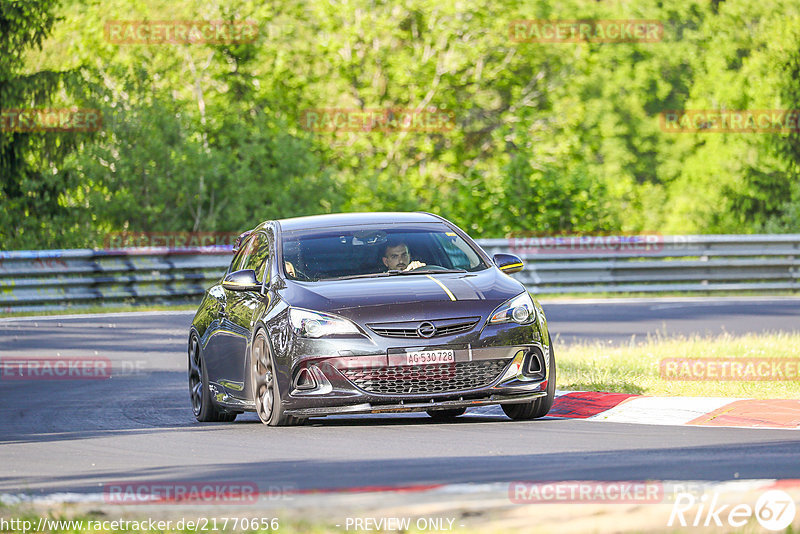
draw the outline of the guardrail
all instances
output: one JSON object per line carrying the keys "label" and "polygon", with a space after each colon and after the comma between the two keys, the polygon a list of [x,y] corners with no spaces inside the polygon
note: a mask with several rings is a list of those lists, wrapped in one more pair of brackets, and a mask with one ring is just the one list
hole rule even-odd
{"label": "guardrail", "polygon": [[[489,255],[501,252],[518,254],[526,263],[526,269],[515,276],[535,294],[646,292],[678,291],[684,292],[800,290],[800,234],[772,235],[712,235],[670,236],[648,235],[581,237],[539,237],[478,240]],[[0,252],[0,312],[49,310],[88,306],[151,303],[177,304],[198,302],[205,289],[220,277],[230,261],[230,246],[211,246],[198,248],[149,248],[106,250],[86,249]]]}
{"label": "guardrail", "polygon": [[175,249],[161,247],[109,250],[84,249],[0,252],[0,311],[7,313],[17,311],[40,311],[78,307],[150,303],[180,304],[198,302],[205,289],[219,279],[231,260],[231,246],[208,246],[210,247]]}
{"label": "guardrail", "polygon": [[703,235],[669,236],[651,235],[491,239],[479,241],[488,254],[509,251],[518,255],[526,261],[526,269],[517,276],[533,293],[546,294],[580,293],[657,292],[671,291],[686,292],[800,290],[800,234],[770,234],[766,235]]}

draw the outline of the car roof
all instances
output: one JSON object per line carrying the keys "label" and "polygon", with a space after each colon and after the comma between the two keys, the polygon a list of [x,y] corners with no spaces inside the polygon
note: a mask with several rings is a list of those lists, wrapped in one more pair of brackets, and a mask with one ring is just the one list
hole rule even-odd
{"label": "car roof", "polygon": [[345,213],[318,215],[292,218],[277,220],[283,231],[292,231],[326,227],[347,226],[355,226],[373,224],[391,225],[413,223],[426,223],[443,222],[440,218],[429,213],[421,212],[369,212],[365,213]]}

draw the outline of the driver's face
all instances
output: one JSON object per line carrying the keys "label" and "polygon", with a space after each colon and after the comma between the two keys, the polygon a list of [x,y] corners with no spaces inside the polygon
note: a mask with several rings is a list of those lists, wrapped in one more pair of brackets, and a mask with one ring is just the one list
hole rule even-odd
{"label": "driver's face", "polygon": [[385,266],[390,270],[403,270],[408,266],[410,259],[408,248],[405,244],[401,244],[394,247],[388,247],[384,256],[382,259]]}

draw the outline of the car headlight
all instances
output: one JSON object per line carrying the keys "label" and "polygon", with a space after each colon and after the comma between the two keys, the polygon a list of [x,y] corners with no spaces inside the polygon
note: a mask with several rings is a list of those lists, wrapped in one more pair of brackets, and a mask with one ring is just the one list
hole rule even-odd
{"label": "car headlight", "polygon": [[289,320],[296,334],[302,337],[315,338],[338,335],[359,335],[360,331],[354,323],[344,318],[332,315],[320,313],[298,308],[290,308],[289,313]]}
{"label": "car headlight", "polygon": [[536,318],[536,310],[532,299],[527,291],[505,302],[494,311],[487,323],[494,324],[512,322],[523,325],[533,323]]}

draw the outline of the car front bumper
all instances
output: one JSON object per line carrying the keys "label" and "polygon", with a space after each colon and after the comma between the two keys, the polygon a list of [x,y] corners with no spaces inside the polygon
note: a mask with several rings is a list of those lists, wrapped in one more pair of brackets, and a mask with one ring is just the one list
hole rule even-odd
{"label": "car front bumper", "polygon": [[[304,360],[301,365],[305,377],[304,384],[299,384],[297,371],[289,393],[284,398],[284,409],[287,414],[300,417],[368,413],[392,413],[461,408],[489,405],[529,402],[546,395],[549,374],[549,349],[539,344],[459,349],[455,351],[455,363],[450,365],[487,365],[500,370],[492,378],[472,387],[457,387],[464,384],[463,380],[452,387],[447,378],[456,378],[454,370],[452,377],[447,376],[451,369],[443,365],[445,376],[431,374],[427,366],[415,367],[419,372],[419,379],[407,381],[408,369],[399,363],[397,354],[390,353],[344,357],[321,358]],[[363,377],[365,368],[367,377],[373,369],[377,373],[384,370],[402,370],[405,374],[401,376],[402,383],[381,383],[379,392],[352,379],[353,373]],[[409,390],[400,392],[409,382],[414,384]],[[373,385],[377,383],[366,380],[367,384]]]}

